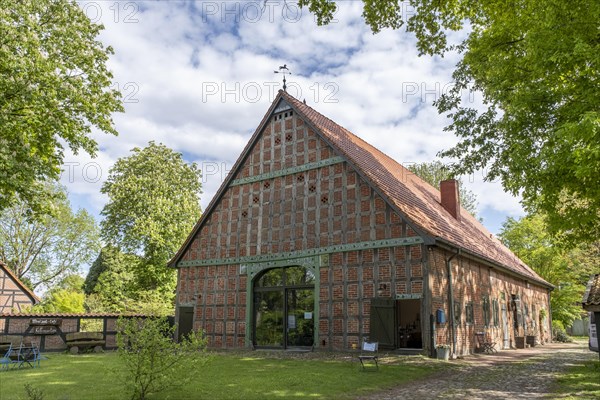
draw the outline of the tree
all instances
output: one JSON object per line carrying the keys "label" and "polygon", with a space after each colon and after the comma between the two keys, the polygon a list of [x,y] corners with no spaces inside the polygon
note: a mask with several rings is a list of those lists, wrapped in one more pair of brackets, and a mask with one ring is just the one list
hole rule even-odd
{"label": "tree", "polygon": [[99,232],[93,217],[83,209],[73,212],[67,199],[65,189],[56,183],[48,183],[45,192],[51,193],[52,201],[48,203],[53,214],[33,217],[27,202],[19,199],[13,206],[0,213],[0,259],[4,259],[17,277],[25,282],[29,282],[32,289],[44,286],[48,287],[70,274],[77,272],[80,266],[89,263],[99,248]]}
{"label": "tree", "polygon": [[[600,258],[582,260],[577,257],[577,253],[589,251],[585,245],[583,249],[568,249],[548,233],[544,216],[537,214],[525,217],[519,220],[508,218],[503,225],[502,231],[499,235],[502,242],[508,247],[522,260],[547,281],[553,284],[555,288],[551,293],[552,318],[561,322],[566,326],[570,325],[575,319],[579,318],[582,312],[580,303],[585,287],[585,282],[593,270],[588,269],[590,265],[598,265]],[[593,254],[587,252],[588,256]]]}
{"label": "tree", "polygon": [[142,288],[137,282],[134,273],[141,269],[139,265],[143,260],[137,255],[123,253],[113,246],[105,246],[100,252],[90,269],[84,283],[83,288],[86,295],[85,306],[88,311],[95,312],[131,313],[158,316],[167,316],[173,314],[173,305],[174,293],[166,290],[155,290]]}
{"label": "tree", "polygon": [[[449,179],[456,179],[449,169],[447,169],[443,163],[439,161],[428,162],[408,165],[409,170],[436,188],[440,188],[440,182]],[[476,216],[477,206],[477,199],[475,194],[471,191],[465,188],[464,184],[460,178],[457,180],[459,184],[460,203],[462,207],[474,216]]]}
{"label": "tree", "polygon": [[98,144],[89,136],[93,127],[105,133],[116,134],[111,117],[111,113],[123,110],[119,92],[111,89],[112,75],[105,64],[113,51],[111,47],[104,47],[97,37],[104,26],[92,24],[75,1],[63,0],[0,0],[0,212],[19,200],[35,213],[49,212],[48,201],[53,194],[43,182],[58,179],[66,145],[76,154],[80,149],[94,156]]}
{"label": "tree", "polygon": [[[600,71],[600,41],[597,34],[600,21],[600,2],[545,0],[541,1],[525,0],[508,7],[505,2],[456,0],[442,2],[427,0],[411,1],[414,12],[406,13],[401,1],[365,0],[363,16],[374,32],[387,27],[398,28],[406,22],[408,31],[415,33],[420,54],[441,55],[452,49],[463,55],[453,74],[455,86],[435,103],[439,112],[447,114],[452,121],[446,129],[461,138],[457,145],[440,153],[455,160],[453,172],[463,174],[485,169],[489,180],[500,178],[505,189],[515,195],[522,195],[525,206],[533,212],[537,210],[546,214],[548,227],[554,233],[559,233],[572,244],[582,241],[592,242],[600,236],[600,186],[597,181],[600,168],[600,92],[598,86]],[[300,0],[299,4],[316,13],[319,23],[326,24],[332,20],[335,3],[327,0]],[[478,92],[483,96],[484,109],[466,104],[463,94],[468,91]],[[446,32],[462,30],[468,23],[470,30],[468,36],[459,43],[449,43]]]}
{"label": "tree", "polygon": [[139,257],[134,255],[121,253],[117,248],[110,246],[105,246],[101,250],[98,256],[91,266],[83,286],[84,293],[88,296],[86,303],[88,310],[95,312],[123,312],[130,311],[130,306],[135,296],[133,285],[134,287],[133,265],[140,262]]}
{"label": "tree", "polygon": [[146,149],[134,148],[131,156],[119,159],[110,170],[108,178],[102,187],[102,193],[109,195],[109,201],[102,210],[102,214],[105,218],[101,223],[102,236],[106,243],[128,253],[140,255],[140,262],[134,265],[134,275],[139,290],[158,290],[171,296],[175,285],[175,272],[166,266],[167,262],[175,253],[182,244],[200,215],[199,196],[201,192],[201,173],[195,163],[186,164],[181,155],[163,145],[150,142]]}
{"label": "tree", "polygon": [[123,383],[133,400],[142,400],[153,394],[186,384],[198,374],[198,369],[210,361],[205,352],[207,342],[202,332],[192,332],[178,343],[173,341],[174,327],[170,327],[165,318],[150,318],[144,319],[129,318],[118,320],[117,326],[119,331],[117,335],[118,355],[124,361],[125,371],[118,371],[117,376]]}
{"label": "tree", "polygon": [[83,286],[84,280],[80,275],[74,274],[65,277],[61,282],[46,293],[41,304],[35,305],[33,308],[34,311],[39,310],[48,313],[81,313],[85,312],[84,303],[85,296],[83,292]]}

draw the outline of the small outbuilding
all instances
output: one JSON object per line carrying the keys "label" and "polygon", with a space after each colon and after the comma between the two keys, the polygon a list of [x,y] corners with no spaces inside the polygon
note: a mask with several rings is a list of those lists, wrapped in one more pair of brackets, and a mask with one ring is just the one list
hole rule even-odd
{"label": "small outbuilding", "polygon": [[498,348],[524,347],[529,336],[531,346],[550,339],[550,313],[549,294],[553,287],[520,260],[460,205],[457,181],[443,181],[440,189],[434,188],[381,151],[284,91],[280,91],[214,198],[170,264],[178,273],[176,316],[180,333],[203,328],[213,348],[252,348],[344,350],[358,346],[363,340],[378,341],[381,348],[432,355],[437,344],[449,345],[455,355],[478,351],[477,333],[482,332]]}
{"label": "small outbuilding", "polygon": [[590,278],[583,296],[582,305],[584,309],[589,312],[590,316],[589,339],[589,346],[591,350],[598,351],[600,357],[600,349],[598,337],[598,332],[600,332],[600,274],[595,274]]}
{"label": "small outbuilding", "polygon": [[0,314],[23,311],[38,303],[41,300],[22,282],[18,278],[8,267],[4,262],[0,261]]}

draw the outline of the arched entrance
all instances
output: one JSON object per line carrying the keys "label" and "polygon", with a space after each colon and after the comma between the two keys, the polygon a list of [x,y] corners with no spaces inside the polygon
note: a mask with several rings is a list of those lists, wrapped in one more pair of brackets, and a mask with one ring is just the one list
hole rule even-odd
{"label": "arched entrance", "polygon": [[265,271],[254,280],[253,291],[254,325],[253,343],[255,347],[288,349],[311,347],[314,341],[314,334],[315,306],[314,302],[315,276],[311,270],[298,266],[292,266],[283,268],[274,268]]}

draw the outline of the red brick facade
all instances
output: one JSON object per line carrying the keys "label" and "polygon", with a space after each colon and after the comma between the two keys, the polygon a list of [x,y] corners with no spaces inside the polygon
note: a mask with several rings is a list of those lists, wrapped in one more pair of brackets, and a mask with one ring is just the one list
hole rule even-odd
{"label": "red brick facade", "polygon": [[[526,283],[522,278],[511,276],[489,265],[460,256],[451,261],[451,269],[453,289],[453,301],[458,304],[459,311],[456,320],[456,349],[458,354],[474,353],[476,344],[473,338],[476,332],[483,332],[497,344],[498,349],[516,346],[515,336],[525,336],[532,333],[541,341],[550,341],[550,333],[549,318],[540,318],[540,310],[544,309],[548,311],[550,307],[548,289]],[[454,253],[436,248],[432,248],[430,260],[430,289],[433,312],[441,308],[449,318],[447,324],[437,324],[436,339],[437,344],[452,344],[450,303],[448,293],[448,275],[446,262]],[[519,295],[522,319],[515,330],[515,306],[511,301],[511,295]],[[464,309],[469,302],[473,305],[473,321],[468,323]],[[487,319],[484,314],[484,298],[489,299],[489,313]],[[494,312],[494,302],[497,302],[497,308]]]}
{"label": "red brick facade", "polygon": [[[430,235],[424,234],[416,220],[409,221],[389,199],[388,195],[365,177],[365,165],[359,168],[345,157],[315,126],[314,122],[297,113],[297,109],[279,101],[279,96],[233,169],[232,173],[211,203],[192,234],[170,265],[178,267],[177,318],[181,307],[193,310],[192,329],[203,329],[214,348],[232,348],[254,345],[253,288],[261,272],[269,268],[299,265],[297,260],[313,257],[318,261],[309,266],[317,271],[316,295],[315,348],[342,350],[372,336],[371,317],[373,299],[419,299],[419,306],[413,310],[418,326],[412,328],[422,336],[422,351],[429,349],[429,315],[442,308],[449,315],[445,261],[451,254],[440,249]],[[525,280],[509,276],[460,255],[454,262],[454,296],[462,302],[472,301],[479,305],[481,295],[500,300],[501,295],[519,294],[523,302],[547,309],[547,290],[539,286],[527,288]],[[473,351],[474,331],[482,329],[480,307],[474,306],[475,322],[469,325],[462,323],[456,330],[461,342],[457,352]],[[448,324],[437,326],[437,343],[450,342]],[[489,334],[499,336],[497,327],[490,327]],[[401,346],[398,338],[393,338],[396,347]],[[277,110],[277,103],[285,106]]]}

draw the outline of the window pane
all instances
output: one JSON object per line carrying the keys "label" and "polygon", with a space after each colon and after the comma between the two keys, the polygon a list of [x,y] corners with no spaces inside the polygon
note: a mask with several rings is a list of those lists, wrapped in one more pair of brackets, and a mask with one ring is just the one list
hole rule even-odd
{"label": "window pane", "polygon": [[295,285],[314,284],[315,278],[314,274],[309,270],[303,267],[289,267],[285,269],[286,279],[286,285],[290,286]]}
{"label": "window pane", "polygon": [[269,270],[260,277],[256,284],[257,287],[274,287],[283,286],[283,268],[277,268]]}
{"label": "window pane", "polygon": [[255,320],[256,344],[260,346],[283,347],[284,335],[284,322],[283,318],[284,306],[284,302],[283,291],[270,291],[266,292],[255,292]]}

